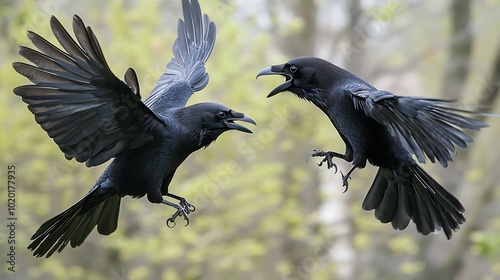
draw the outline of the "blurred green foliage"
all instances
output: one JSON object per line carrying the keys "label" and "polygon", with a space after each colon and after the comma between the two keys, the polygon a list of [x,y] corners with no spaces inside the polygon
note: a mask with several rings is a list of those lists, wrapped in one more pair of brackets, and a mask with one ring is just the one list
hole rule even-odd
{"label": "blurred green foliage", "polygon": [[[251,26],[258,18],[236,14],[234,6],[240,1],[201,1],[202,11],[210,15],[217,25],[217,42],[213,53],[207,64],[210,80],[208,86],[190,99],[189,104],[205,101],[219,102],[253,117],[258,123],[253,135],[228,132],[205,150],[193,154],[179,169],[171,184],[171,191],[185,197],[197,207],[188,227],[167,228],[164,221],[173,214],[171,208],[151,204],[145,199],[123,198],[118,228],[111,236],[101,236],[94,231],[80,248],[68,248],[48,259],[35,259],[27,249],[30,237],[43,222],[70,206],[85,194],[103,170],[104,166],[89,169],[73,161],[68,162],[53,142],[38,125],[20,98],[11,93],[15,86],[26,84],[27,80],[13,71],[11,63],[22,59],[16,52],[17,45],[32,46],[24,34],[31,29],[55,43],[48,22],[52,13],[70,30],[72,13],[79,14],[87,25],[92,26],[100,42],[109,65],[117,76],[121,77],[128,67],[133,67],[138,74],[143,97],[149,93],[172,55],[171,47],[176,35],[176,21],[181,14],[180,1],[129,1],[121,0],[101,1],[91,0],[86,2],[54,1],[24,1],[0,5],[2,20],[0,48],[0,92],[1,160],[3,167],[14,163],[17,167],[18,225],[17,231],[19,268],[13,279],[248,279],[332,279],[332,275],[342,275],[347,262],[354,271],[361,268],[351,265],[369,258],[385,265],[387,272],[374,267],[363,267],[365,279],[377,279],[377,275],[385,275],[392,279],[416,278],[427,269],[433,257],[425,258],[421,243],[432,238],[449,247],[458,243],[444,243],[442,236],[422,237],[416,235],[412,224],[406,232],[397,232],[373,219],[373,213],[361,211],[361,201],[373,177],[373,168],[357,173],[348,195],[341,195],[340,180],[329,172],[320,173],[314,161],[304,162],[311,148],[323,147],[343,151],[343,145],[326,118],[314,107],[290,96],[268,100],[264,97],[277,83],[276,78],[254,80],[256,73],[263,68],[290,59],[271,46],[276,43],[273,35],[242,26]],[[479,229],[471,236],[472,254],[478,258],[489,258],[488,264],[499,263],[498,219],[493,226],[489,230]],[[323,203],[335,199],[345,200],[346,207],[340,209],[351,219],[344,220],[352,229],[346,233],[344,225],[323,223],[318,211]],[[445,57],[440,52],[436,59],[425,60],[420,67],[428,79],[422,79],[422,84],[436,83],[440,76],[426,72]],[[388,3],[370,13],[384,21],[390,21],[399,8]],[[394,52],[387,63],[396,65],[404,61],[404,54]],[[344,255],[343,246],[350,246],[359,252],[358,259]],[[324,194],[319,186],[325,180],[334,193]],[[288,32],[297,32],[304,25],[294,20]],[[500,275],[499,267],[488,275]],[[392,268],[392,260],[401,261]]]}
{"label": "blurred green foliage", "polygon": [[[273,256],[273,252],[282,251],[283,231],[294,242],[308,243],[313,234],[309,225],[318,221],[304,217],[300,201],[291,197],[298,197],[307,178],[304,166],[293,166],[292,170],[282,163],[284,153],[295,149],[294,134],[304,133],[306,128],[312,133],[315,126],[291,125],[294,111],[300,111],[302,106],[298,101],[273,110],[265,97],[265,89],[271,88],[274,82],[270,80],[255,82],[255,73],[265,66],[266,49],[261,46],[270,43],[267,34],[251,34],[231,21],[213,17],[218,27],[217,44],[207,66],[211,78],[208,87],[190,100],[190,104],[205,101],[219,102],[254,117],[259,124],[252,135],[228,133],[207,149],[191,156],[179,169],[171,185],[171,190],[184,196],[196,205],[197,211],[191,215],[191,224],[170,229],[165,226],[165,221],[172,213],[168,207],[150,204],[146,199],[123,199],[118,230],[109,237],[92,233],[81,248],[69,248],[49,259],[34,259],[26,249],[30,236],[43,222],[77,201],[92,185],[104,167],[87,168],[72,161],[66,161],[63,155],[37,124],[20,99],[11,93],[12,88],[28,82],[11,68],[11,62],[21,60],[15,52],[15,45],[31,45],[24,35],[29,28],[54,42],[48,23],[49,15],[40,10],[42,3],[27,2],[9,7],[2,7],[2,13],[9,14],[9,22],[1,48],[8,55],[3,56],[0,71],[3,81],[1,85],[3,109],[0,114],[3,132],[10,132],[2,137],[1,148],[3,165],[16,164],[18,172],[19,221],[18,236],[18,258],[23,261],[15,277],[45,279],[199,279],[211,274],[218,279],[238,279],[238,275],[252,272],[265,264],[276,276],[283,272],[287,261]],[[181,14],[179,5],[175,5],[175,11],[167,11],[164,20],[162,1],[153,1],[132,3],[116,0],[107,2],[92,1],[86,9],[79,10],[64,5],[60,10],[74,10],[94,29],[110,66],[119,78],[129,66],[137,71],[144,96],[150,91],[171,57],[171,46],[176,36],[176,20]],[[55,13],[66,28],[71,27],[71,13]],[[205,14],[216,15],[218,6],[202,3]],[[289,157],[302,161],[305,154],[289,153]],[[290,193],[286,198],[280,194],[285,190]],[[262,271],[261,276],[270,274]]]}

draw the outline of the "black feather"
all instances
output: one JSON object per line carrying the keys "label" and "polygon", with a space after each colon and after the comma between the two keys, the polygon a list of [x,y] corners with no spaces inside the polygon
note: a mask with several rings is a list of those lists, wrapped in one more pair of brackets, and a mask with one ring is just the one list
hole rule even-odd
{"label": "black feather", "polygon": [[[212,103],[200,103],[185,107],[187,101],[193,92],[203,89],[209,81],[204,66],[215,43],[215,26],[206,15],[202,17],[198,0],[183,0],[184,21],[180,20],[178,38],[174,44],[174,56],[145,105],[141,100],[138,79],[134,69],[128,68],[122,82],[111,72],[95,34],[77,15],[72,18],[75,41],[55,17],[51,17],[51,29],[64,50],[53,45],[35,33],[28,31],[28,36],[39,51],[20,46],[19,53],[35,65],[17,62],[12,65],[15,70],[34,84],[20,86],[12,90],[27,104],[35,119],[60,148],[66,159],[85,163],[88,167],[99,165],[113,159],[87,195],[74,205],[41,225],[32,238],[32,242],[28,247],[38,257],[45,256],[49,257],[56,252],[61,252],[69,243],[71,247],[80,246],[96,226],[99,233],[105,235],[113,233],[117,227],[121,196],[141,197],[146,196],[151,203],[164,203],[178,209],[192,209],[184,198],[169,193],[169,185],[176,170],[189,155],[215,141],[223,132],[234,129],[246,132],[252,132],[234,122],[239,120],[256,124],[253,120],[220,104]],[[180,216],[187,220],[187,213],[174,212],[171,219]],[[180,201],[178,205],[164,200],[163,195]]]}
{"label": "black feather", "polygon": [[[314,57],[299,57],[284,64],[272,66],[261,71],[258,75],[282,75],[286,77],[286,81],[271,92],[268,97],[283,91],[289,91],[298,96],[313,103],[327,115],[346,144],[346,153],[340,157],[353,163],[353,168],[363,168],[367,162],[380,167],[375,179],[364,200],[362,206],[364,210],[375,210],[375,217],[384,223],[391,222],[394,229],[405,229],[411,219],[416,225],[418,231],[425,235],[442,229],[448,239],[452,237],[452,232],[465,222],[463,215],[464,209],[461,203],[414,162],[413,155],[422,164],[428,159],[432,162],[438,161],[445,168],[452,159],[452,154],[456,153],[456,147],[465,148],[474,140],[464,130],[478,130],[488,125],[480,121],[463,115],[478,116],[476,112],[460,109],[457,103],[444,100],[418,97],[398,96],[386,91],[379,90],[347,71],[324,60]],[[346,178],[343,185],[347,185]]]}

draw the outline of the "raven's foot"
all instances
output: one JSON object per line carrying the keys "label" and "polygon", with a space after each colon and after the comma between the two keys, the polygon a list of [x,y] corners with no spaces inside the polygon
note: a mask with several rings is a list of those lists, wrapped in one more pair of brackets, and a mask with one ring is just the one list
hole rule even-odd
{"label": "raven's foot", "polygon": [[196,210],[196,207],[187,201],[185,198],[181,197],[180,197],[179,201],[179,205],[183,207],[184,211],[188,214],[192,213],[193,212]]}
{"label": "raven's foot", "polygon": [[318,166],[322,166],[325,162],[327,163],[327,167],[328,169],[335,168],[334,174],[336,174],[338,170],[337,166],[334,162],[333,164],[333,158],[335,157],[342,158],[346,157],[343,155],[335,152],[329,151],[325,151],[313,149],[309,157],[324,157],[322,161],[318,164]]}
{"label": "raven's foot", "polygon": [[[190,212],[190,206],[195,207],[185,201],[186,200],[184,200],[187,205],[176,204],[165,200],[164,199],[162,203],[177,209],[177,210],[168,220],[167,218],[166,225],[170,228],[172,228],[176,226],[176,222],[175,221],[178,216],[183,216],[186,222],[185,226],[188,226],[190,221],[188,215],[188,214],[192,212],[191,210]],[[185,210],[188,209],[188,211]]]}
{"label": "raven's foot", "polygon": [[171,193],[167,193],[166,196],[173,198],[179,201],[179,205],[183,207],[185,212],[188,214],[189,214],[195,211],[196,209],[196,207],[188,202],[185,198]]}
{"label": "raven's foot", "polygon": [[343,183],[343,187],[345,188],[343,192],[344,194],[348,189],[348,179],[350,179],[353,172],[357,167],[356,165],[352,165],[351,167],[345,175],[344,175],[341,170],[341,174]]}
{"label": "raven's foot", "polygon": [[347,192],[348,188],[348,179],[352,178],[350,177],[350,173],[348,173],[345,175],[344,175],[341,170],[340,172],[341,172],[342,179],[344,190],[342,193],[343,193]]}

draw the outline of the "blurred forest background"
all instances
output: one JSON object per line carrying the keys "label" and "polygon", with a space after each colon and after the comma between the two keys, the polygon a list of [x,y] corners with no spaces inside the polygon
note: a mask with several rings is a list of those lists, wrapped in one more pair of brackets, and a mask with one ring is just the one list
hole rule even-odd
{"label": "blurred forest background", "polygon": [[[145,199],[125,198],[122,202],[118,230],[110,236],[101,236],[94,231],[80,248],[68,248],[48,259],[35,259],[26,248],[33,233],[42,223],[76,202],[89,190],[105,166],[88,169],[83,165],[67,161],[54,143],[37,124],[21,99],[11,92],[14,87],[28,82],[10,67],[13,61],[23,61],[16,51],[19,45],[33,46],[26,37],[26,30],[33,30],[55,43],[49,24],[52,13],[70,30],[72,14],[77,14],[94,29],[109,64],[117,76],[122,77],[128,67],[133,67],[138,74],[143,97],[152,89],[172,55],[171,47],[176,35],[176,21],[182,14],[180,1],[98,0],[77,1],[61,0],[22,1],[2,0],[0,4],[0,72],[1,178],[5,178],[6,166],[15,164],[17,172],[17,273],[2,269],[1,279],[190,279],[205,280],[228,279],[483,279],[500,279],[500,149],[497,142],[500,131],[500,119],[487,118],[490,127],[474,135],[476,140],[469,150],[461,150],[447,169],[428,163],[424,168],[464,203],[468,222],[448,241],[442,233],[425,237],[418,234],[413,223],[404,231],[397,231],[375,219],[373,213],[361,210],[361,203],[377,171],[371,166],[354,173],[348,193],[343,193],[340,174],[316,165],[318,159],[306,160],[312,147],[344,152],[344,145],[326,117],[313,106],[290,96],[280,95],[266,100],[266,94],[283,80],[276,78],[255,79],[256,73],[263,68],[303,55],[319,56],[349,70],[377,87],[399,94],[455,99],[461,102],[485,105],[483,110],[500,113],[499,89],[500,85],[500,0],[425,1],[421,0],[359,1],[201,0],[202,11],[210,15],[217,25],[217,43],[207,66],[210,76],[209,86],[190,99],[190,104],[205,101],[219,102],[252,116],[258,123],[252,135],[228,132],[204,151],[193,154],[179,169],[170,190],[185,197],[197,207],[188,227],[167,228],[164,221],[172,215],[172,208],[151,204]],[[2,264],[5,258],[7,229],[2,225],[1,233]],[[6,216],[6,191],[4,187],[1,201],[2,217]],[[337,160],[344,172],[349,166]]]}

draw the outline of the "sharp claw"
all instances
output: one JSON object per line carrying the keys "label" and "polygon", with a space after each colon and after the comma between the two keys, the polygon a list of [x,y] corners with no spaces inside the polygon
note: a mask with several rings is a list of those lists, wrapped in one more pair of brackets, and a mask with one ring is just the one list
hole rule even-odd
{"label": "sharp claw", "polygon": [[331,157],[330,153],[321,151],[321,153],[320,153],[316,151],[315,153],[311,154],[311,156],[324,156],[324,157],[320,163],[319,162],[318,166],[322,167],[324,162],[325,164],[325,161],[327,165],[327,169],[330,169],[334,167],[337,169],[336,165],[332,160],[332,155]]}
{"label": "sharp claw", "polygon": [[321,168],[326,161],[327,165],[327,168],[330,169],[334,168],[335,169],[334,173],[335,175],[338,171],[338,167],[333,161],[333,157],[338,157],[343,158],[344,156],[334,152],[329,151],[325,151],[313,149],[312,148],[311,153],[307,159],[307,160],[311,157],[324,157],[318,164]]}
{"label": "sharp claw", "polygon": [[346,193],[348,189],[348,184],[346,180],[343,184],[344,190],[342,193]]}
{"label": "sharp claw", "polygon": [[347,192],[348,188],[348,180],[350,177],[351,176],[346,176],[341,172],[343,171],[340,171],[341,173],[343,183],[343,187],[345,188],[343,192],[341,193],[343,193]]}
{"label": "sharp claw", "polygon": [[334,175],[337,174],[338,170],[338,168],[336,164],[334,162],[332,167],[334,167],[335,168]]}
{"label": "sharp claw", "polygon": [[325,152],[320,150],[314,149],[312,149],[310,154],[308,158],[310,157],[314,157],[323,156],[325,155]]}
{"label": "sharp claw", "polygon": [[176,225],[175,218],[171,217],[172,218],[167,219],[166,223],[167,227],[172,228],[174,228]]}
{"label": "sharp claw", "polygon": [[186,201],[188,200],[182,200],[180,203],[180,204],[186,213],[189,214],[195,211],[196,209],[196,207],[188,202]]}
{"label": "sharp claw", "polygon": [[179,205],[178,204],[177,211],[166,221],[167,227],[172,228],[176,226],[176,224],[175,219],[179,216],[183,216],[186,222],[185,226],[188,226],[190,222],[188,215],[190,213],[194,211],[196,207],[186,202],[184,202]]}
{"label": "sharp claw", "polygon": [[307,157],[306,162],[307,163],[311,157],[313,157],[316,152],[316,150],[315,149],[311,149],[311,152],[309,156]]}
{"label": "sharp claw", "polygon": [[310,155],[307,157],[306,162],[307,163],[311,157],[315,157],[319,156],[316,154],[318,154],[318,150],[314,149],[312,149]]}

